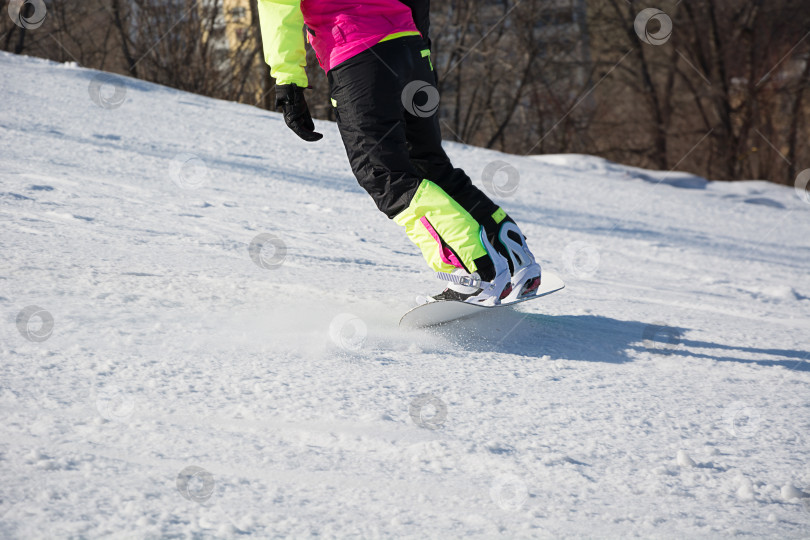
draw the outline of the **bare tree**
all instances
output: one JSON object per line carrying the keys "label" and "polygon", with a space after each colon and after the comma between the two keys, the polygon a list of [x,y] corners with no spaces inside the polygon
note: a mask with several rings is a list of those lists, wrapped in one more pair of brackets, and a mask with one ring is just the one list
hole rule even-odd
{"label": "bare tree", "polygon": [[[658,2],[628,0],[436,0],[432,2],[433,59],[442,96],[440,122],[446,138],[514,153],[578,152],[594,154],[634,165],[663,169],[680,168],[715,179],[765,178],[789,184],[810,162],[808,119],[810,115],[810,11],[803,0],[662,0]],[[87,0],[83,2],[49,2],[46,22],[38,29],[21,28],[6,16],[0,17],[0,46],[6,50],[107,70],[210,96],[273,108],[274,83],[264,62],[256,0]],[[326,81],[309,47],[306,66],[311,86],[310,107],[315,117],[333,119]],[[653,42],[635,27],[646,8],[657,8],[646,32],[667,34],[660,21],[670,21],[673,33]],[[5,14],[9,0],[0,0],[0,8]]]}

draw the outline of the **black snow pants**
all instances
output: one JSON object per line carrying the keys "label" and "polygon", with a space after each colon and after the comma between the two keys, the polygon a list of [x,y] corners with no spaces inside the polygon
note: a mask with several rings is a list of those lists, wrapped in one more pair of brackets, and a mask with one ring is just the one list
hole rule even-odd
{"label": "black snow pants", "polygon": [[[439,98],[435,86],[436,80],[427,46],[420,36],[408,36],[381,42],[344,62],[328,72],[330,92],[340,133],[353,171],[359,183],[371,196],[379,209],[392,219],[408,206],[422,179],[427,179],[438,185],[490,233],[498,228],[493,216],[500,208],[473,184],[463,170],[454,167],[442,147],[438,111],[432,110],[429,92],[420,92],[413,96],[411,83],[428,84],[435,97]],[[409,106],[411,97],[415,99],[417,107]]]}

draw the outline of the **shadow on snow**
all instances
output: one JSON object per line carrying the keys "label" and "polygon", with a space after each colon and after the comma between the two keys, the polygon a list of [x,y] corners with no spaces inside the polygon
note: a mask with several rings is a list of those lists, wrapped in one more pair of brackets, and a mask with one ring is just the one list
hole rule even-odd
{"label": "shadow on snow", "polygon": [[618,364],[632,361],[645,352],[654,355],[685,358],[689,357],[767,366],[779,366],[798,371],[810,371],[810,351],[770,348],[760,348],[692,340],[683,337],[690,329],[664,326],[638,321],[625,321],[597,315],[575,315],[555,316],[520,312],[506,309],[500,309],[493,314],[456,321],[429,332],[441,335],[460,348],[471,351],[513,354],[530,358],[540,358],[547,355],[552,358]]}

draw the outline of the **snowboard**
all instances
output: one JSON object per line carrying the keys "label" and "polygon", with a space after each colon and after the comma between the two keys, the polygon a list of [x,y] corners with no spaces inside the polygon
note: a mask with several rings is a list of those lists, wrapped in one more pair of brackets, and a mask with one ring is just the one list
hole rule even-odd
{"label": "snowboard", "polygon": [[485,306],[450,300],[443,300],[425,303],[415,307],[404,314],[399,322],[399,326],[405,328],[421,328],[433,326],[490,312],[496,309],[509,307],[546,296],[563,289],[566,285],[557,275],[544,271],[542,275],[541,283],[535,295],[514,301],[493,306]]}

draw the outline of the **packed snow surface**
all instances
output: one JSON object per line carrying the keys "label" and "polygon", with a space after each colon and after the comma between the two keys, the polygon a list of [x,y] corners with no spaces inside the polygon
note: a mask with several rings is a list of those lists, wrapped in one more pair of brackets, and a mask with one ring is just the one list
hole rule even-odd
{"label": "packed snow surface", "polygon": [[0,53],[0,313],[0,424],[0,538],[182,537],[408,538],[704,538],[731,537],[808,538],[810,526],[810,203],[797,189],[760,182],[714,183],[687,174],[646,171],[580,155],[521,157],[448,143],[450,156],[517,219],[543,266],[568,282],[560,294],[433,330],[401,331],[396,324],[417,296],[441,289],[402,229],[379,213],[351,175],[335,125],[318,121],[326,139],[309,145],[287,130],[279,114],[76,67]]}

